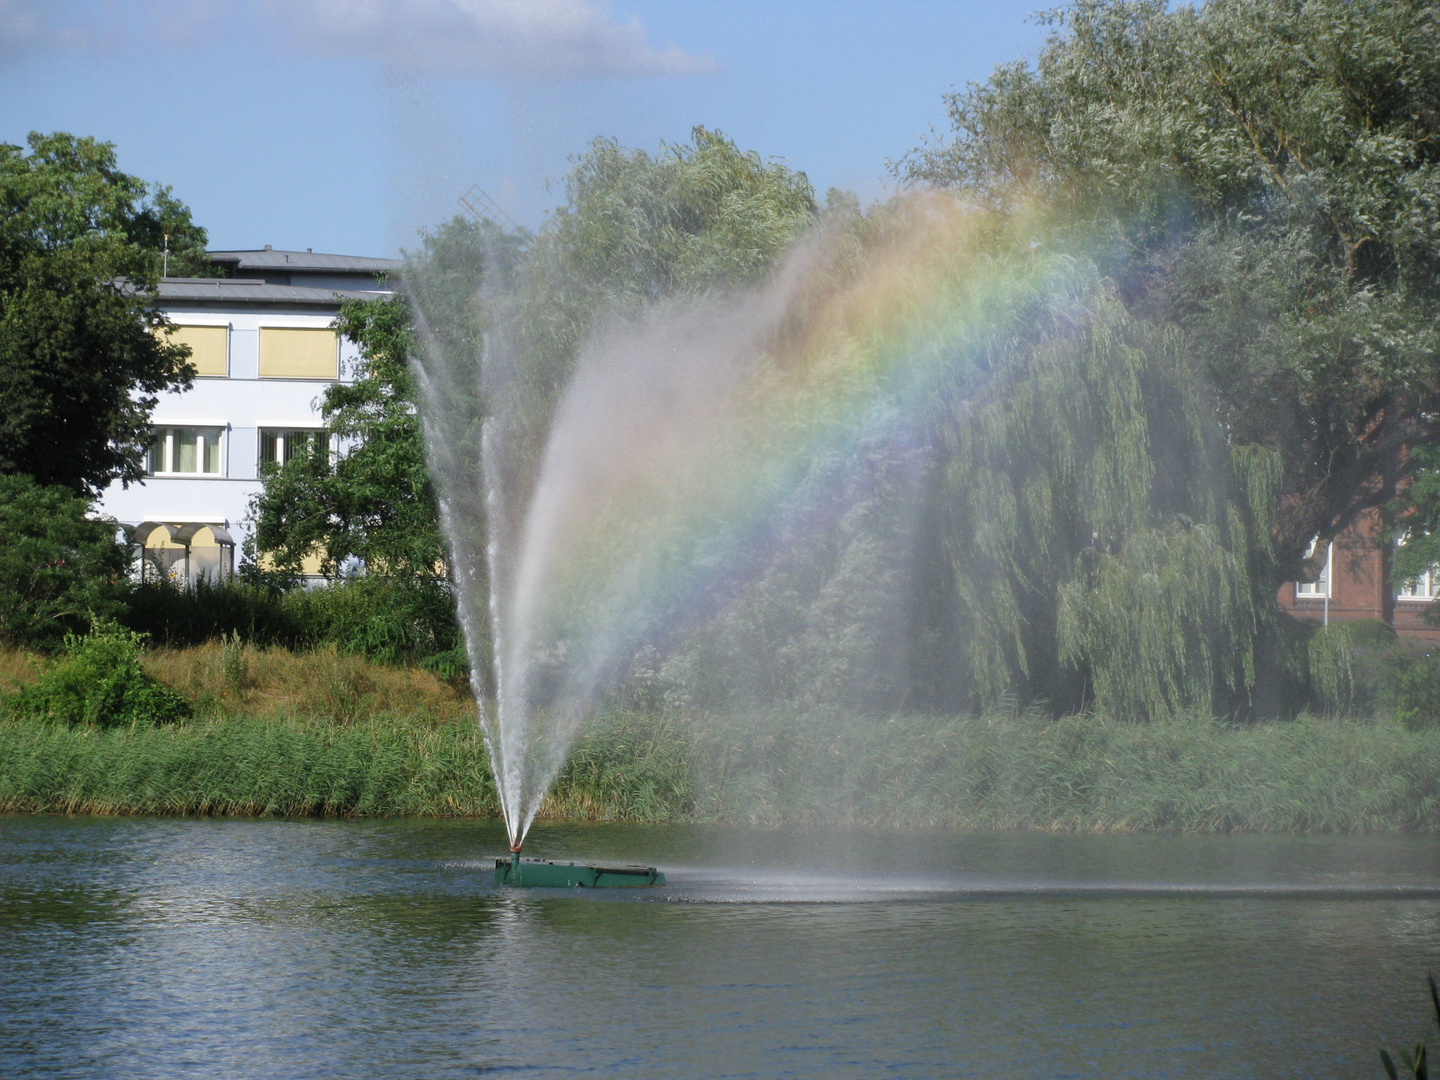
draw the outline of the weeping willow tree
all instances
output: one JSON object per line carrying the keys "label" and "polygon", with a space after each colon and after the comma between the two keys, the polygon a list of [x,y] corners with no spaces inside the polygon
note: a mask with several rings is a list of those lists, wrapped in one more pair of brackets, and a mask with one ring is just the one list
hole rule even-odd
{"label": "weeping willow tree", "polygon": [[[851,225],[856,247],[814,279],[812,308],[799,303],[792,322],[834,356],[817,364],[829,381],[856,380],[866,408],[843,414],[844,433],[821,434],[791,466],[785,508],[751,544],[759,554],[736,575],[714,617],[681,649],[682,677],[703,702],[857,706],[881,712],[898,708],[981,709],[1009,701],[1066,711],[1093,706],[1129,719],[1181,714],[1251,713],[1276,637],[1270,539],[1279,463],[1272,451],[1229,446],[1198,364],[1180,330],[1153,325],[1129,313],[1093,262],[1072,256],[1040,254],[1025,228],[932,200],[882,209]],[[915,288],[892,288],[898,261],[915,270]],[[952,217],[980,223],[936,239]],[[847,324],[845,312],[868,303],[878,312]],[[890,250],[897,233],[908,238],[903,261]]]}
{"label": "weeping willow tree", "polygon": [[[656,159],[598,143],[571,176],[570,203],[512,265],[493,329],[513,380],[493,416],[508,452],[476,445],[478,408],[461,414],[468,431],[432,442],[469,450],[450,472],[450,503],[474,503],[460,518],[496,525],[474,466],[485,457],[515,520],[500,523],[500,549],[514,551],[529,480],[559,399],[587,342],[618,334],[638,356],[651,345],[613,329],[657,311],[683,329],[705,312],[775,325],[745,359],[758,411],[742,413],[718,470],[735,480],[724,497],[690,499],[701,513],[658,513],[655,524],[615,525],[626,544],[584,550],[561,568],[581,583],[564,625],[603,622],[579,595],[653,546],[640,578],[670,583],[607,632],[635,645],[645,671],[704,705],[787,702],[800,707],[985,708],[1007,701],[1144,719],[1184,713],[1243,715],[1254,710],[1276,638],[1272,509],[1281,478],[1275,450],[1231,446],[1192,345],[1181,331],[1135,313],[1094,260],[1045,250],[1046,215],[994,214],[942,195],[829,217],[830,235],[795,245],[815,223],[815,206],[803,177],[700,131],[695,144]],[[471,335],[460,350],[432,349],[428,376],[437,402],[482,397]],[[558,657],[588,635],[569,629],[548,653]],[[642,473],[645,489],[666,490],[663,469]],[[485,537],[475,535],[469,562],[480,564]]]}
{"label": "weeping willow tree", "polygon": [[979,392],[951,405],[939,424],[939,507],[934,519],[949,586],[950,693],[971,707],[1044,700],[1060,711],[1092,706],[1118,716],[1145,719],[1185,712],[1208,715],[1249,711],[1259,672],[1258,656],[1274,636],[1273,599],[1266,596],[1270,562],[1268,509],[1273,503],[1279,463],[1270,452],[1229,448],[1184,339],[1174,328],[1156,328],[1129,315],[1102,278],[1073,274],[1064,289],[1039,292],[1015,312],[1025,333],[1000,340],[989,349],[990,378]]}

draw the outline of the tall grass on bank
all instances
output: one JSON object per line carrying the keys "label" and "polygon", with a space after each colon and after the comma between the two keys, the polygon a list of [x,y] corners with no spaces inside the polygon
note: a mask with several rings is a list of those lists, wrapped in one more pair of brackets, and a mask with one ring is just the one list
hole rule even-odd
{"label": "tall grass on bank", "polygon": [[[1135,725],[1085,715],[1052,720],[1034,714],[876,719],[836,714],[667,717],[616,712],[598,718],[579,743],[542,809],[542,817],[596,820],[840,824],[1080,831],[1350,832],[1440,829],[1440,730],[1409,731],[1401,725],[1316,718],[1242,728],[1195,720]],[[11,720],[0,722],[0,811],[275,815],[494,816],[497,805],[482,745],[473,720],[438,721],[391,716],[341,721],[217,715],[183,724],[107,731]]]}
{"label": "tall grass on bank", "polygon": [[174,725],[106,730],[0,720],[0,811],[278,816],[494,816],[498,807],[478,731],[471,725],[398,724],[390,717],[345,725],[231,717]]}
{"label": "tall grass on bank", "polygon": [[792,716],[712,718],[691,728],[681,777],[670,738],[654,738],[654,725],[616,717],[583,742],[556,792],[555,811],[583,808],[583,798],[598,789],[614,801],[600,777],[614,774],[614,761],[655,762],[642,772],[647,783],[624,783],[634,799],[686,786],[688,818],[774,824],[812,822],[1070,831],[1339,832],[1440,828],[1440,730],[1410,731],[1397,724],[1311,718],[1246,727],[1193,719],[1135,725],[1087,715],[1051,719],[1034,713],[946,717],[903,716],[879,721],[850,716]]}

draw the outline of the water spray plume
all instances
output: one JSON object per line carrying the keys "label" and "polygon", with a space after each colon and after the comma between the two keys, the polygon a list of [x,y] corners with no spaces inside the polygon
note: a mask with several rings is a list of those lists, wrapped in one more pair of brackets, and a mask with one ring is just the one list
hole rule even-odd
{"label": "water spray plume", "polygon": [[[481,358],[438,347],[432,318],[418,375],[427,441],[452,557],[460,618],[467,637],[474,689],[512,851],[519,847],[580,728],[644,643],[664,642],[705,618],[719,596],[743,588],[758,544],[817,527],[794,515],[798,483],[830,485],[836,504],[872,445],[902,445],[959,386],[984,377],[985,357],[994,344],[1031,333],[1039,309],[1060,320],[1095,286],[1094,270],[1078,260],[1047,256],[1030,242],[1033,222],[1021,214],[1001,221],[943,194],[900,200],[867,222],[863,242],[854,224],[816,230],[761,287],[661,301],[626,319],[596,313],[527,485],[508,484],[503,470],[521,401],[509,400],[523,327],[504,325],[512,306],[492,297],[497,322]],[[827,499],[812,492],[808,501],[823,516]]]}

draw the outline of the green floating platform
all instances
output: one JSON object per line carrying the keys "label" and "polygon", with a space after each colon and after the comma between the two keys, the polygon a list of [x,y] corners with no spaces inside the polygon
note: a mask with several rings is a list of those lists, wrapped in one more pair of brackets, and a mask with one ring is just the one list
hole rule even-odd
{"label": "green floating platform", "polygon": [[637,865],[585,865],[538,859],[521,859],[516,855],[509,858],[496,858],[493,884],[520,887],[573,888],[612,888],[661,886],[665,884],[665,875],[656,868]]}

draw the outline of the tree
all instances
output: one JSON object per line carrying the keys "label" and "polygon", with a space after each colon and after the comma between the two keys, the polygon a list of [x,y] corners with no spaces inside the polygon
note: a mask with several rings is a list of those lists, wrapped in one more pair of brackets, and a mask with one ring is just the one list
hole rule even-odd
{"label": "tree", "polygon": [[1405,449],[1440,437],[1440,164],[1440,6],[1431,0],[1215,0],[1198,10],[1153,0],[1083,0],[1048,19],[1057,27],[1034,69],[1017,62],[947,98],[952,131],[912,152],[895,169],[907,181],[959,189],[1005,214],[1031,216],[1043,243],[1092,256],[1114,280],[1133,315],[1183,327],[1202,366],[1232,445],[1269,447],[1282,465],[1273,581],[1310,576],[1303,555],[1315,535],[1328,539],[1369,508],[1383,506],[1417,462]]}
{"label": "tree", "polygon": [[154,308],[163,245],[169,240],[172,268],[191,269],[203,257],[206,235],[169,191],[119,171],[113,145],[69,134],[30,134],[28,156],[20,146],[0,144],[0,414],[0,474],[27,473],[43,485],[61,484],[80,494],[94,495],[114,480],[129,482],[143,477],[150,415],[160,392],[188,387],[193,374],[186,347],[168,342],[159,334],[168,324]]}
{"label": "tree", "polygon": [[658,154],[624,148],[612,139],[597,139],[575,162],[565,181],[566,203],[555,211],[515,271],[504,311],[497,313],[506,333],[496,344],[495,365],[508,364],[506,462],[495,463],[514,504],[521,505],[555,407],[570,378],[578,351],[598,323],[635,317],[647,305],[666,298],[754,284],[771,272],[785,252],[815,224],[819,212],[809,178],[784,162],[741,150],[723,133],[696,126],[689,144],[665,145]]}
{"label": "tree", "polygon": [[412,322],[404,299],[347,300],[334,321],[335,330],[360,346],[360,364],[353,383],[334,383],[326,389],[321,406],[326,434],[340,439],[341,453],[332,456],[329,437],[315,441],[308,452],[267,473],[262,491],[252,501],[256,549],[282,571],[297,572],[308,557],[320,555],[322,573],[333,576],[352,558],[380,574],[429,578],[443,576],[444,547],[439,528],[435,495],[427,471],[409,358],[414,346]]}
{"label": "tree", "polygon": [[60,645],[67,633],[78,633],[88,627],[92,617],[115,617],[121,609],[125,587],[126,552],[116,541],[114,521],[89,518],[90,502],[62,485],[42,486],[23,475],[0,476],[0,638],[10,644],[50,650]]}

